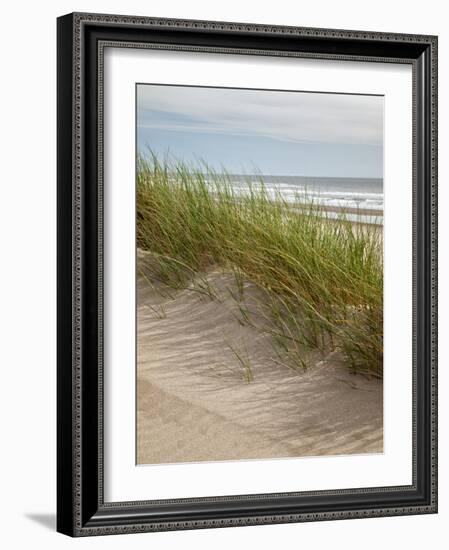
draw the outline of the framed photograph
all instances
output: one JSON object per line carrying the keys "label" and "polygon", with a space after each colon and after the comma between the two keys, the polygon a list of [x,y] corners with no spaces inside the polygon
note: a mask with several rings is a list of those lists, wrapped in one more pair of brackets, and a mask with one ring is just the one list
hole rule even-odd
{"label": "framed photograph", "polygon": [[78,536],[430,513],[437,512],[437,230],[437,37],[431,36],[76,13],[58,18],[58,532]]}

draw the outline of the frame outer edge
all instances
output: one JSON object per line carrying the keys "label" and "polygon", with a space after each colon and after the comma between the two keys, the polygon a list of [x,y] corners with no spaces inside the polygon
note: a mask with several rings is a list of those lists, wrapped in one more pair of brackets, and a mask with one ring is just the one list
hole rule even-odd
{"label": "frame outer edge", "polygon": [[181,19],[132,15],[109,14],[85,12],[72,12],[74,19],[81,23],[121,25],[156,27],[171,29],[210,30],[228,32],[247,32],[263,34],[286,34],[337,39],[350,39],[391,41],[408,43],[412,42],[425,44],[429,44],[438,37],[433,35],[425,35],[387,32],[311,27],[303,27],[284,25],[273,25],[256,23],[223,21],[214,21],[195,19]]}
{"label": "frame outer edge", "polygon": [[82,526],[82,390],[82,363],[81,359],[82,347],[82,277],[82,202],[81,188],[82,180],[82,90],[82,23],[80,18],[72,13],[73,41],[72,61],[73,65],[73,109],[72,113],[73,123],[73,210],[73,275],[73,367],[73,398],[74,404],[73,427],[75,443],[73,451],[74,468],[73,491],[74,504],[73,513],[73,536],[79,536],[83,535]]}
{"label": "frame outer edge", "polygon": [[431,222],[431,366],[431,446],[431,504],[432,512],[438,513],[438,37],[434,35],[431,39],[431,75],[430,79],[431,93],[431,157],[430,161],[431,179],[431,210],[430,214]]}
{"label": "frame outer edge", "polygon": [[73,168],[73,135],[69,134],[68,129],[73,127],[72,107],[73,103],[72,41],[73,37],[72,15],[57,18],[57,136],[57,203],[58,207],[57,218],[57,313],[58,317],[57,328],[57,531],[69,535],[74,535],[73,513],[74,503],[73,478],[75,474],[73,451],[75,445],[74,428],[73,375],[74,371],[72,350],[73,276],[73,230],[72,217],[73,201],[72,190]]}

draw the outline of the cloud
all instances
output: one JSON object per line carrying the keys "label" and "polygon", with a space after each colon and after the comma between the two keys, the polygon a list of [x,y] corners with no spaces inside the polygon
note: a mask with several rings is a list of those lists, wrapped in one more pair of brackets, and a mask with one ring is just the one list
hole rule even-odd
{"label": "cloud", "polygon": [[383,96],[352,95],[302,92],[290,92],[152,85],[139,85],[137,91],[138,127],[145,128],[186,132],[266,137],[286,142],[307,143],[341,143],[367,145],[383,145]]}

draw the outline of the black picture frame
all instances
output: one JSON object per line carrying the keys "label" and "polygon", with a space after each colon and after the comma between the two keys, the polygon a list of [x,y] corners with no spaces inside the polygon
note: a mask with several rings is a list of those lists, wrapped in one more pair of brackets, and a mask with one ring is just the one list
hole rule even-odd
{"label": "black picture frame", "polygon": [[[72,536],[80,536],[294,522],[429,513],[437,513],[437,37],[431,36],[323,29],[96,14],[74,13],[58,18],[57,97],[58,120],[57,283],[58,316],[57,449],[57,531]],[[155,501],[105,503],[103,497],[103,473],[102,280],[102,151],[101,146],[102,46],[106,43],[128,46],[132,43],[162,45],[169,49],[216,51],[223,49],[226,54],[289,55],[348,60],[406,63],[412,65],[413,76],[413,271],[413,484],[408,486],[220,497]]]}

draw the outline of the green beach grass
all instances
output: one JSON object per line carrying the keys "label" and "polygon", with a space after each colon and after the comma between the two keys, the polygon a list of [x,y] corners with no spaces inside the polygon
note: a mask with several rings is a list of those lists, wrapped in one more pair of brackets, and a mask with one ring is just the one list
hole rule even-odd
{"label": "green beach grass", "polygon": [[235,300],[239,304],[244,292],[244,282],[249,281],[260,289],[262,299],[256,315],[240,303],[241,321],[270,334],[281,362],[307,369],[309,352],[317,350],[326,353],[338,349],[349,368],[356,372],[381,378],[383,367],[383,292],[382,227],[358,224],[346,219],[344,213],[332,220],[315,204],[298,203],[293,207],[278,193],[274,199],[266,192],[262,179],[256,187],[248,182],[248,192],[243,196],[233,189],[229,176],[206,168],[199,170],[183,163],[151,157],[138,159],[137,174],[137,246],[153,255],[156,268],[152,274],[170,288],[182,288],[195,277],[199,280],[197,290],[211,299],[215,298],[214,290],[201,275],[212,267],[221,267],[235,274],[236,287]]}

